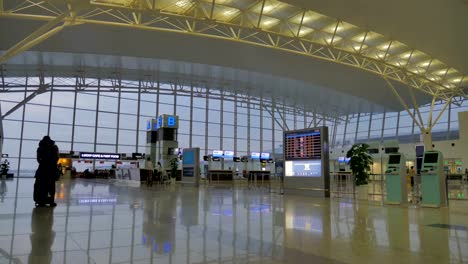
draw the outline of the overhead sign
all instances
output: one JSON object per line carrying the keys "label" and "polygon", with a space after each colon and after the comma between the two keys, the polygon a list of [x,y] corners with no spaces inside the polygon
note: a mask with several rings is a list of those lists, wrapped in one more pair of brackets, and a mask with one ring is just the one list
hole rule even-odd
{"label": "overhead sign", "polygon": [[4,158],[8,158],[9,157],[8,154],[2,154],[1,157]]}
{"label": "overhead sign", "polygon": [[261,153],[261,158],[262,160],[266,160],[270,159],[270,153]]}
{"label": "overhead sign", "polygon": [[115,154],[109,153],[93,153],[84,152],[80,153],[80,158],[85,159],[108,159],[117,160],[121,158],[121,155],[116,153]]}
{"label": "overhead sign", "polygon": [[233,158],[234,156],[234,152],[232,151],[224,151],[224,158]]}
{"label": "overhead sign", "polygon": [[260,153],[256,152],[252,152],[251,155],[251,159],[255,160],[256,159],[260,159]]}
{"label": "overhead sign", "polygon": [[213,158],[219,158],[223,157],[223,151],[221,150],[213,150],[212,154]]}

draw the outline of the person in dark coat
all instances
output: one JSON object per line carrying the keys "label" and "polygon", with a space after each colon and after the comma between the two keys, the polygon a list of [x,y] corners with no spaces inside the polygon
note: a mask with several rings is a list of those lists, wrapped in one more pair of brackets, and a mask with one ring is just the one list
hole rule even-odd
{"label": "person in dark coat", "polygon": [[57,164],[59,157],[59,152],[58,148],[55,144],[55,141],[51,140],[49,136],[45,136],[39,143],[39,146],[37,150],[37,161],[39,164],[35,177],[36,179],[34,186],[34,200],[37,206],[44,206],[47,204],[50,206],[56,206],[56,203],[54,202],[55,190],[55,182],[58,177]]}

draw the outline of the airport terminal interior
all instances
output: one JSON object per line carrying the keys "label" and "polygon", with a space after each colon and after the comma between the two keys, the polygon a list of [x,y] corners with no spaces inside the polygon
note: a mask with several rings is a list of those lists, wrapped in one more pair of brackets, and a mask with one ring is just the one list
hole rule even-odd
{"label": "airport terminal interior", "polygon": [[[0,263],[383,263],[468,263],[468,100],[468,1],[416,0],[412,1],[338,0],[321,1],[287,0],[0,0]],[[54,141],[47,157],[39,145],[47,135]]]}

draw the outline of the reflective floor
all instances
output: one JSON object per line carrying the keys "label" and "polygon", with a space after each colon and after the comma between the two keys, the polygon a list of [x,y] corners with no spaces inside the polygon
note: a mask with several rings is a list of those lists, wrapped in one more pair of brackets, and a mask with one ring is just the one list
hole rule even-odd
{"label": "reflective floor", "polygon": [[468,201],[451,201],[450,208],[432,209],[414,207],[406,208],[387,206],[361,200],[327,199],[282,195],[269,192],[267,188],[256,188],[220,186],[204,186],[199,189],[180,186],[140,188],[109,184],[105,181],[77,180],[57,183],[57,208],[34,208],[32,198],[33,179],[21,179],[13,181],[0,181],[0,263],[271,263],[468,263]]}

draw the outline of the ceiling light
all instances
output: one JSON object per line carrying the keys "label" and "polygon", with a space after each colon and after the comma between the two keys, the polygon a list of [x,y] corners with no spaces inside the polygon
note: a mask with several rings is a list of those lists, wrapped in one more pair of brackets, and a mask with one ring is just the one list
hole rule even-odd
{"label": "ceiling light", "polygon": [[437,71],[436,74],[439,75],[443,75],[447,73],[447,70],[439,70],[441,71]]}
{"label": "ceiling light", "polygon": [[302,29],[299,31],[299,35],[302,36],[309,33],[310,31],[306,29]]}
{"label": "ceiling light", "polygon": [[183,8],[187,6],[188,4],[189,6],[189,2],[185,0],[181,0],[179,1],[178,1],[174,4],[177,6],[181,8]]}
{"label": "ceiling light", "polygon": [[273,22],[273,20],[266,20],[261,23],[265,26],[268,26],[272,24]]}
{"label": "ceiling light", "polygon": [[273,6],[269,5],[265,5],[263,8],[263,12],[268,12],[272,10],[273,8]]}
{"label": "ceiling light", "polygon": [[387,50],[390,46],[390,44],[386,44],[382,46],[381,45],[381,49]]}
{"label": "ceiling light", "polygon": [[361,47],[361,45],[356,45],[352,47],[356,50],[359,50]]}
{"label": "ceiling light", "polygon": [[223,14],[225,16],[229,16],[235,13],[234,12],[233,10],[226,10],[228,11],[224,11]]}
{"label": "ceiling light", "polygon": [[411,55],[411,53],[405,53],[407,54],[403,54],[402,57],[405,58],[409,58]]}
{"label": "ceiling light", "polygon": [[420,65],[424,67],[425,67],[429,66],[430,62],[428,61],[421,63]]}
{"label": "ceiling light", "polygon": [[454,79],[451,80],[452,83],[461,82],[462,78],[456,78]]}

